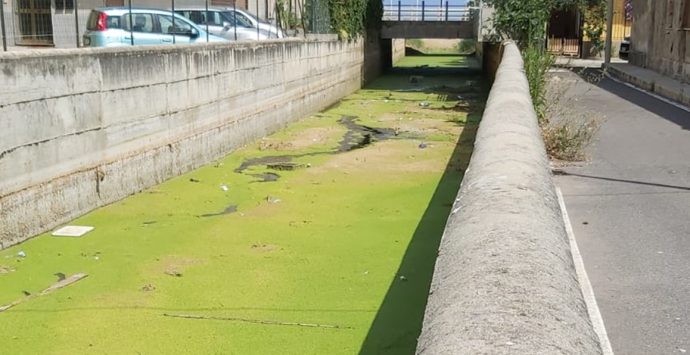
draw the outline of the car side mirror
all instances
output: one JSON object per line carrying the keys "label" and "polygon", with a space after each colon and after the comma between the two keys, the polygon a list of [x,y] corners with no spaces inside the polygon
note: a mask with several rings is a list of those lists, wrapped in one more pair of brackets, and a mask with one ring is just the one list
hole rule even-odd
{"label": "car side mirror", "polygon": [[232,26],[230,22],[226,21],[224,21],[223,24],[224,29],[227,30],[231,28]]}
{"label": "car side mirror", "polygon": [[200,34],[198,30],[194,28],[192,28],[189,32],[189,34],[190,38],[194,39],[199,37]]}

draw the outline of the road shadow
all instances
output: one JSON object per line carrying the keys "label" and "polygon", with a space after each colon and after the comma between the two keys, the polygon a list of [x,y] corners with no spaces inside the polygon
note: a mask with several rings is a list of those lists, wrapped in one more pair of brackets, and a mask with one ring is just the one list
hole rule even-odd
{"label": "road shadow", "polygon": [[449,215],[471,156],[476,132],[483,110],[482,106],[469,113],[467,121],[451,156],[448,161],[443,174],[407,248],[398,270],[386,294],[359,352],[363,355],[384,354],[415,354],[417,339],[421,332],[424,314],[438,250],[447,219]]}
{"label": "road shadow", "polygon": [[583,69],[573,69],[572,71],[589,83],[625,100],[631,104],[654,114],[682,127],[684,130],[690,130],[690,112],[682,109],[660,99],[640,91],[629,86],[606,77],[602,69],[592,68],[587,68]]}
{"label": "road shadow", "polygon": [[658,187],[670,189],[675,189],[679,190],[690,191],[690,187],[675,185],[664,184],[651,182],[647,182],[635,180],[623,179],[591,175],[572,173],[561,170],[557,170],[559,171],[554,171],[554,175],[565,176],[572,176],[584,178],[623,183],[640,185],[647,186]]}

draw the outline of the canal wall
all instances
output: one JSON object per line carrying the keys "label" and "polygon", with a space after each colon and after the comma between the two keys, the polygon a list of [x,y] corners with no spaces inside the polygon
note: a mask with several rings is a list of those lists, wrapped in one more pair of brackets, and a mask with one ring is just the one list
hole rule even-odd
{"label": "canal wall", "polygon": [[425,314],[422,333],[418,340],[417,354],[601,354],[599,341],[590,321],[570,251],[569,242],[535,113],[533,109],[521,56],[516,45],[509,43],[503,46],[503,54],[477,134],[473,154],[442,237]]}
{"label": "canal wall", "polygon": [[64,223],[93,209],[113,202],[222,157],[234,149],[328,106],[361,87],[362,82],[379,74],[382,70],[380,46],[377,41],[298,40],[297,39],[264,42],[97,49],[72,49],[20,52],[0,54],[0,249],[19,242]]}

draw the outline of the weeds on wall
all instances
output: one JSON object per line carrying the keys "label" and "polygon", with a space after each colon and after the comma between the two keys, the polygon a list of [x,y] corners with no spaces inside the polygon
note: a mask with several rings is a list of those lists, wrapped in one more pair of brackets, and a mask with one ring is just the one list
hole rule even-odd
{"label": "weeds on wall", "polygon": [[[546,87],[546,96],[545,117],[540,123],[544,142],[547,153],[552,159],[564,161],[580,161],[586,158],[586,148],[590,145],[604,120],[603,116],[599,113],[581,109],[583,105],[578,105],[578,101],[582,95],[590,90],[594,86],[589,86],[584,92],[579,88],[576,95],[572,89],[574,85],[581,83],[580,79],[574,80],[564,79],[554,74],[547,74]],[[599,71],[583,69],[576,74],[589,84],[597,84],[603,77],[603,73]]]}
{"label": "weeds on wall", "polygon": [[546,92],[546,75],[549,69],[554,64],[555,58],[540,47],[530,46],[523,50],[523,54],[525,71],[528,80],[530,92],[535,111],[541,125],[546,119],[546,107],[547,103]]}

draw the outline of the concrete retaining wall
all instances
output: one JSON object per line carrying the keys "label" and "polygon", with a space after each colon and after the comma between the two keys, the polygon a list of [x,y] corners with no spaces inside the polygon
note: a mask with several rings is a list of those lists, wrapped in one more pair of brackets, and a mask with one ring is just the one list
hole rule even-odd
{"label": "concrete retaining wall", "polygon": [[590,322],[570,253],[569,244],[536,117],[532,107],[521,56],[515,44],[507,44],[477,135],[474,152],[443,236],[436,265],[422,331],[417,348],[417,354],[596,354],[601,353],[599,342]]}
{"label": "concrete retaining wall", "polygon": [[[365,70],[362,41],[354,42],[285,40],[272,42],[102,49],[60,50],[0,54],[0,249],[24,240],[94,209],[161,182],[223,156],[233,149],[327,106],[360,87]],[[374,75],[380,65],[372,63]]]}
{"label": "concrete retaining wall", "polygon": [[405,57],[405,53],[406,47],[405,39],[392,39],[392,64],[394,65],[400,60]]}

